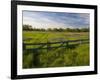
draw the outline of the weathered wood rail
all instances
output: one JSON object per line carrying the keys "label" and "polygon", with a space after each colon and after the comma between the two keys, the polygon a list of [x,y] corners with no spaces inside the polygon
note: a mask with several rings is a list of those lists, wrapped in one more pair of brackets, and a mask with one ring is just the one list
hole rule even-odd
{"label": "weathered wood rail", "polygon": [[[74,46],[72,45],[75,44],[73,45],[77,47],[76,43],[77,44],[80,44],[89,43],[89,39],[81,39],[79,40],[72,40],[62,41],[54,42],[40,43],[23,43],[23,49],[26,53],[30,53],[31,50],[32,51],[33,59],[33,67],[39,67],[40,62],[39,59],[39,54],[40,54],[39,50],[43,49],[47,50],[47,52],[51,50],[49,49],[58,48],[62,48],[62,47],[66,48],[70,48],[70,45]],[[32,46],[33,46],[31,49],[30,47],[28,49],[27,46]],[[30,52],[27,52],[25,51],[29,51]],[[36,46],[38,47],[34,47],[34,46]],[[54,46],[55,45],[57,46]]]}
{"label": "weathered wood rail", "polygon": [[[89,43],[89,39],[80,39],[78,40],[73,40],[61,41],[53,42],[39,43],[23,43],[23,47],[24,51],[26,49],[32,50],[31,49],[46,49],[55,48],[62,47],[66,47],[71,44],[78,44]],[[33,48],[25,48],[28,46],[33,46]],[[58,46],[53,46],[53,45],[57,45]],[[38,46],[36,47],[34,48],[34,46]]]}

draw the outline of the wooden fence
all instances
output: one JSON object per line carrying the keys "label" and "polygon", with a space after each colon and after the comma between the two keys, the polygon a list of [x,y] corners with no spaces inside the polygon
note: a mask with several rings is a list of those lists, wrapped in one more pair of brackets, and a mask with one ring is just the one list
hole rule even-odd
{"label": "wooden fence", "polygon": [[[25,49],[29,50],[33,49],[31,50],[42,49],[49,49],[61,47],[67,47],[72,44],[80,44],[89,43],[89,39],[81,39],[77,40],[71,40],[63,41],[53,42],[39,43],[23,43],[23,48],[25,51]],[[34,46],[31,48],[25,48],[28,46]],[[55,47],[55,45],[56,45],[56,46]],[[37,47],[34,47],[35,46]]]}
{"label": "wooden fence", "polygon": [[[40,62],[39,61],[39,52],[40,54],[39,50],[44,49],[48,51],[50,51],[50,49],[57,48],[62,48],[62,47],[66,48],[70,48],[70,46],[71,44],[73,48],[73,45],[77,47],[77,43],[79,45],[80,44],[89,43],[89,39],[83,39],[79,40],[72,40],[62,41],[54,42],[40,43],[23,43],[23,50],[26,51],[30,51],[28,52],[32,51],[33,53],[33,63],[34,67],[40,67],[38,66]],[[33,46],[30,48],[31,47],[27,48],[27,46]],[[35,47],[34,48],[34,46],[35,46]]]}

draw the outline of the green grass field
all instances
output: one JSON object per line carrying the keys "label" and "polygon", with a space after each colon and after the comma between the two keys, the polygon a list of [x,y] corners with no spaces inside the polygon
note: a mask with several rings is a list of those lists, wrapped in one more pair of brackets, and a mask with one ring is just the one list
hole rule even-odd
{"label": "green grass field", "polygon": [[[88,66],[89,64],[89,43],[85,43],[87,44],[71,45],[69,46],[71,47],[66,47],[62,48],[60,47],[55,49],[45,50],[47,49],[42,49],[35,51],[31,50],[27,51],[28,50],[23,50],[23,68],[37,68],[54,67],[63,67],[67,66],[65,67],[72,66]],[[23,42],[26,43],[43,43],[52,42],[63,41],[70,40],[85,39],[89,39],[89,33],[87,32],[50,32],[46,31],[42,32],[43,31],[38,32],[40,31],[23,31]],[[27,46],[28,49],[32,47],[33,46]],[[33,48],[35,47],[34,45]]]}

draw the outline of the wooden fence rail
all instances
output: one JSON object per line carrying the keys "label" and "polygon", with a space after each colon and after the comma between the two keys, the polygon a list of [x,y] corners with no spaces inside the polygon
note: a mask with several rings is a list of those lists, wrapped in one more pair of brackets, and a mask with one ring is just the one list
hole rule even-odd
{"label": "wooden fence rail", "polygon": [[[71,47],[69,46],[73,44],[79,44],[88,43],[89,41],[89,39],[83,39],[79,40],[72,40],[62,41],[54,42],[40,43],[23,43],[23,50],[27,51],[25,52],[29,51],[29,54],[31,50],[32,51],[33,59],[32,57],[33,61],[33,64],[32,62],[34,68],[35,67],[39,67],[40,62],[39,53],[40,53],[39,50],[44,49],[48,50],[47,51],[47,52],[51,50],[49,49],[56,48],[61,48],[62,47],[67,48]],[[25,48],[28,46],[33,46],[33,48]],[[34,46],[39,46],[36,48],[34,48]],[[76,46],[78,45],[74,45]],[[54,46],[55,45],[57,46]],[[34,53],[34,54],[33,55],[33,53]]]}
{"label": "wooden fence rail", "polygon": [[[81,39],[77,40],[71,40],[63,41],[53,42],[39,43],[23,43],[23,47],[24,51],[26,49],[44,49],[55,48],[62,47],[66,47],[72,43],[72,44],[76,44],[89,43],[89,39]],[[36,48],[26,48],[26,46],[39,46]],[[60,44],[57,46],[51,46],[55,44]]]}

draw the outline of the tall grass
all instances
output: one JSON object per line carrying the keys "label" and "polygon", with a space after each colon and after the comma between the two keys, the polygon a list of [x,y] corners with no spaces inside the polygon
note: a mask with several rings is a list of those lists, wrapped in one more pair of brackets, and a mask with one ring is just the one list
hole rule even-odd
{"label": "tall grass", "polygon": [[[24,50],[23,53],[23,68],[38,68],[53,67],[61,67],[76,66],[88,66],[90,62],[89,59],[90,61],[89,54],[90,56],[89,51],[89,43],[85,44],[73,45],[71,45],[65,48],[62,47],[53,49],[45,50],[47,49],[34,51],[32,50],[28,50],[30,51]],[[23,35],[23,37],[29,37],[34,38],[30,41],[24,41],[29,43],[32,42],[30,43],[46,42],[47,40],[48,39],[53,38],[57,37],[55,38],[63,37],[63,38],[71,40],[72,39],[72,36],[67,36],[70,35],[75,35],[75,33],[56,33],[54,34],[49,32],[45,33],[40,33],[28,32],[24,32]],[[88,33],[82,33],[78,34],[83,36],[81,36],[73,37],[73,39],[77,39],[88,38],[89,34],[88,36]]]}

